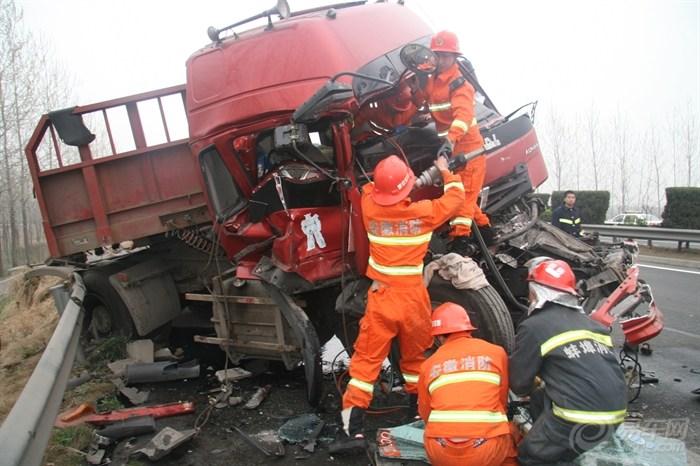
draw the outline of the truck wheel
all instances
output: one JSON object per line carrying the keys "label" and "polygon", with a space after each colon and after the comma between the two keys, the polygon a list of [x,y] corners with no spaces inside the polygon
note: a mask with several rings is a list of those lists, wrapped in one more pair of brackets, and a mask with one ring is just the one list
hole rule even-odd
{"label": "truck wheel", "polygon": [[[444,302],[453,302],[459,304],[468,310],[472,322],[478,329],[473,335],[504,347],[509,354],[513,350],[515,340],[514,326],[506,305],[493,287],[489,286],[478,290],[462,290],[454,288],[451,283],[436,276],[432,281],[428,289],[434,308]],[[343,324],[342,315],[337,318],[336,334],[350,355],[352,353],[352,349],[359,332],[359,321],[360,317],[353,313],[347,313]]]}
{"label": "truck wheel", "polygon": [[429,293],[434,307],[444,302],[453,302],[462,306],[467,309],[472,322],[477,329],[473,335],[503,347],[507,353],[511,352],[515,344],[514,326],[506,305],[493,287],[489,286],[476,290],[464,290],[455,288],[451,283],[437,276],[430,282]]}
{"label": "truck wheel", "polygon": [[96,339],[106,338],[112,336],[120,336],[129,339],[136,334],[133,322],[126,306],[116,291],[109,282],[108,277],[116,271],[108,270],[93,269],[86,271],[83,275],[83,280],[86,287],[86,296],[84,300],[84,306],[88,320],[88,332]]}

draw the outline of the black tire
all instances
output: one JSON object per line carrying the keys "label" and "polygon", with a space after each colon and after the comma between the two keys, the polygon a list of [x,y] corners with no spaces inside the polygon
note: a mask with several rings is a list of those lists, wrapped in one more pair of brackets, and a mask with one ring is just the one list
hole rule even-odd
{"label": "black tire", "polygon": [[[428,290],[434,307],[444,302],[454,302],[464,307],[468,310],[472,323],[479,329],[474,332],[474,336],[502,346],[509,353],[513,350],[515,341],[514,326],[509,311],[503,300],[493,287],[488,286],[478,290],[462,290],[454,288],[451,283],[436,276],[432,281]],[[359,321],[361,317],[353,313],[346,313],[344,325],[342,315],[337,317],[336,334],[350,355],[359,331]]]}
{"label": "black tire", "polygon": [[429,293],[434,306],[438,305],[444,302],[453,302],[462,306],[467,309],[472,322],[477,329],[473,335],[503,347],[509,354],[514,347],[515,339],[514,326],[508,309],[501,297],[491,285],[477,290],[462,290],[454,288],[451,283],[435,276],[429,287]]}
{"label": "black tire", "polygon": [[321,399],[323,387],[323,377],[321,357],[321,352],[318,337],[312,325],[305,328],[305,333],[303,341],[302,354],[307,390],[307,400],[310,405],[315,408],[319,405]]}
{"label": "black tire", "polygon": [[119,336],[129,339],[136,335],[135,326],[127,308],[119,295],[109,282],[109,276],[117,271],[112,267],[90,269],[83,274],[83,280],[86,287],[86,295],[84,301],[84,306],[87,317],[87,330],[94,338],[99,339],[111,336]]}

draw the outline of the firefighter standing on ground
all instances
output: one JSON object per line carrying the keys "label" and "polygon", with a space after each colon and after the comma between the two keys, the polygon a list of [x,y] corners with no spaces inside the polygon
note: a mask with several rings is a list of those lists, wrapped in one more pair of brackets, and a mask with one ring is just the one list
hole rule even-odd
{"label": "firefighter standing on ground", "polygon": [[425,449],[431,464],[436,466],[469,465],[487,466],[518,465],[515,460],[516,452],[506,413],[508,393],[508,360],[505,350],[501,347],[471,336],[474,329],[464,308],[456,304],[447,302],[435,309],[432,316],[432,335],[438,339],[440,347],[421,367],[418,389],[418,404],[420,416],[426,423],[424,438]]}
{"label": "firefighter standing on ground", "polygon": [[579,210],[575,205],[576,199],[576,194],[572,191],[566,191],[565,194],[563,203],[553,210],[551,224],[557,227],[567,233],[575,237],[581,237],[581,223],[582,221]]}
{"label": "firefighter standing on ground", "polygon": [[[438,33],[431,39],[430,49],[436,53],[438,59],[436,71],[429,77],[422,89],[416,92],[416,100],[424,100],[436,125],[438,135],[446,138],[446,142],[441,151],[447,155],[467,153],[482,148],[484,143],[476,118],[474,101],[475,91],[471,84],[464,78],[456,61],[456,57],[460,54],[457,36],[450,31],[443,31]],[[482,155],[470,161],[464,168],[458,171],[465,188],[465,202],[451,221],[451,235],[456,241],[454,248],[458,253],[466,242],[466,238],[471,235],[472,222],[483,228],[484,238],[490,240],[492,235],[488,216],[478,207],[477,200],[483,185],[486,171],[486,157]]]}
{"label": "firefighter standing on ground", "polygon": [[363,445],[364,414],[372,399],[374,386],[383,362],[389,353],[392,340],[398,336],[401,355],[400,367],[407,392],[415,397],[420,366],[425,359],[424,353],[431,345],[431,304],[422,276],[423,262],[433,230],[451,218],[464,200],[464,189],[459,176],[449,173],[445,159],[434,162],[442,174],[444,182],[444,195],[438,199],[413,202],[408,198],[415,181],[414,173],[399,156],[391,155],[376,166],[374,181],[364,187],[361,201],[363,220],[368,235],[370,255],[366,275],[374,281],[369,291],[365,315],[360,322],[359,331],[349,368],[350,380],[343,398],[342,422],[344,431],[348,437],[337,444],[337,451],[353,449]]}
{"label": "firefighter standing on ground", "polygon": [[[510,358],[510,388],[518,396],[531,396],[531,410],[535,423],[520,445],[518,458],[521,465],[544,465],[573,460],[581,453],[610,437],[626,416],[626,385],[622,371],[612,350],[613,346],[609,330],[586,316],[580,307],[575,287],[575,276],[566,262],[544,258],[532,259],[529,267],[530,309],[529,317],[519,325],[516,335],[516,347]],[[535,377],[544,381],[544,388],[534,388]]]}

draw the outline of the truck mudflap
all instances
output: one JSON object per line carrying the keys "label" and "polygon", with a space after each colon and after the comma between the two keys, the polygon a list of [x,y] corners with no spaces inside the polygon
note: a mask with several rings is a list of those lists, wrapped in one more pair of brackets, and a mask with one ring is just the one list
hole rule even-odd
{"label": "truck mudflap", "polygon": [[[625,338],[626,345],[636,346],[657,336],[663,329],[663,316],[656,304],[649,286],[639,280],[639,266],[631,266],[627,272],[627,276],[603,303],[600,307],[591,313],[589,317],[610,328],[614,321],[619,319]],[[646,314],[638,315],[637,308],[643,304],[647,304]],[[624,308],[615,314],[612,313],[613,309],[625,301]]]}

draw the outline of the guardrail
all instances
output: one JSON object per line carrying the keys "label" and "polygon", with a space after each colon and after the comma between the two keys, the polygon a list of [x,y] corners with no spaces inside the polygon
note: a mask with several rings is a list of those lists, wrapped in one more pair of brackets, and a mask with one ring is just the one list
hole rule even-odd
{"label": "guardrail", "polygon": [[51,289],[58,310],[61,316],[55,330],[38,363],[15,405],[0,428],[0,466],[36,466],[41,464],[62,400],[66,386],[77,352],[83,317],[82,303],[85,295],[85,287],[79,274],[72,273],[72,291],[65,285],[60,285]]}
{"label": "guardrail", "polygon": [[595,225],[585,224],[581,227],[586,231],[591,232],[595,232],[602,236],[617,238],[627,238],[648,240],[651,247],[651,241],[672,241],[678,243],[678,249],[681,249],[683,243],[687,245],[692,242],[700,243],[700,230],[675,229],[652,227],[623,226],[611,225]]}

